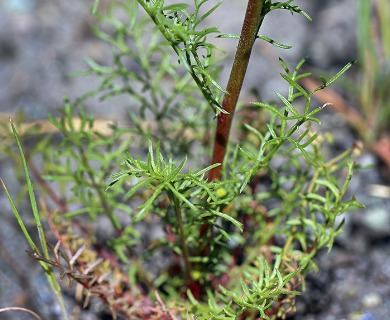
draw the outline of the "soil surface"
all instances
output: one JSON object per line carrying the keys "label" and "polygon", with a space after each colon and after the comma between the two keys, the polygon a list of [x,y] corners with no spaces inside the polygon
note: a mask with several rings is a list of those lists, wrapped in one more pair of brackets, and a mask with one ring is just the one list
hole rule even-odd
{"label": "soil surface", "polygon": [[[66,0],[0,0],[0,103],[1,121],[8,121],[4,113],[14,113],[21,108],[31,119],[45,119],[48,113],[57,114],[65,95],[76,98],[99,84],[95,78],[71,78],[72,73],[85,69],[84,57],[89,56],[101,63],[110,58],[110,49],[93,36],[91,28],[95,20],[89,15],[88,5],[92,5],[93,1]],[[388,185],[374,155],[364,152],[360,159],[361,164],[373,167],[355,174],[350,191],[358,200],[366,205],[366,209],[348,213],[344,232],[336,242],[331,253],[323,252],[317,258],[320,271],[308,277],[306,293],[297,300],[297,314],[290,319],[347,320],[382,320],[390,318],[390,194],[379,194],[374,187]],[[274,99],[274,90],[283,92],[284,83],[278,74],[281,70],[269,67],[280,55],[289,63],[297,63],[301,57],[310,55],[309,64],[313,67],[331,72],[338,69],[349,61],[356,58],[356,0],[302,1],[296,2],[313,17],[314,23],[310,23],[302,17],[292,16],[287,12],[276,12],[271,14],[264,23],[262,33],[280,42],[295,45],[290,51],[282,51],[266,44],[256,45],[251,62],[245,88],[257,88],[264,100]],[[1,191],[0,258],[0,308],[12,306],[23,306],[39,313],[43,319],[59,319],[59,310],[38,265],[23,252],[27,247],[14,220],[8,201]],[[212,24],[219,24],[223,33],[239,33],[247,1],[225,0],[220,11],[214,14]],[[325,111],[322,130],[331,130],[335,137],[337,148],[346,149],[356,140],[355,134],[342,117],[331,111]],[[125,120],[126,104],[118,99],[115,110],[93,100],[88,102],[87,109],[96,115]],[[13,183],[11,163],[7,158],[0,156],[0,175],[7,185],[11,194],[18,194],[18,185]],[[81,313],[79,319],[110,319],[102,313],[98,303],[92,308]],[[226,52],[231,62],[234,48],[230,39],[217,42]],[[0,319],[32,319],[21,313],[1,313]],[[67,303],[73,308],[73,291],[69,290]],[[223,71],[226,80],[228,70]],[[250,100],[250,95],[241,98]]]}

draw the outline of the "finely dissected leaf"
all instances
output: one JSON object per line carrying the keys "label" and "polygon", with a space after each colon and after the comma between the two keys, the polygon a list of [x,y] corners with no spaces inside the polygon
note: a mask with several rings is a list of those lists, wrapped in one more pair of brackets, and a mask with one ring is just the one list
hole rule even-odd
{"label": "finely dissected leaf", "polygon": [[[123,172],[121,172],[117,174],[115,174],[115,179],[111,181],[108,185],[106,189],[106,191],[112,186],[118,182],[122,180],[126,177],[127,177],[132,173],[130,173],[127,171]],[[48,177],[49,178],[52,176]]]}
{"label": "finely dissected leaf", "polygon": [[286,107],[287,111],[291,112],[293,115],[298,116],[299,116],[299,114],[290,102],[280,94],[277,92],[274,93],[278,96],[278,97],[284,104]]}
{"label": "finely dissected leaf", "polygon": [[287,75],[283,74],[280,75],[294,88],[302,95],[307,99],[310,99],[309,95],[303,87],[301,86]]}
{"label": "finely dissected leaf", "polygon": [[[36,224],[41,245],[44,255],[45,259],[50,259],[47,246],[46,239],[41,222],[31,181],[30,176],[28,170],[26,161],[18,135],[11,119],[10,120],[11,128],[18,147],[24,171],[30,199],[30,203],[33,211],[34,219]],[[40,261],[41,266],[45,271],[46,275],[51,286],[56,295],[56,296],[61,308],[62,315],[64,319],[68,319],[67,313],[65,307],[61,292],[60,286],[53,272],[52,268],[42,261]],[[0,179],[9,200],[14,213],[22,229],[24,235],[32,248],[35,252],[39,254],[39,251],[36,246],[28,232],[8,192],[5,187],[4,182]]]}
{"label": "finely dissected leaf", "polygon": [[322,81],[322,85],[318,87],[310,93],[312,94],[327,87],[337,80],[338,79],[349,69],[358,61],[354,60],[348,63],[338,72],[334,75],[331,79],[327,80],[323,77],[320,77],[321,81]]}
{"label": "finely dissected leaf", "polygon": [[218,38],[228,38],[239,39],[240,37],[239,35],[235,34],[221,34],[216,37]]}
{"label": "finely dissected leaf", "polygon": [[322,196],[315,193],[309,193],[304,196],[308,199],[311,199],[319,201],[325,204],[327,202],[326,198],[322,197]]}
{"label": "finely dissected leaf", "polygon": [[326,81],[326,86],[328,86],[334,82],[339,78],[351,67],[358,61],[354,60],[353,60],[343,67],[337,74],[330,79]]}
{"label": "finely dissected leaf", "polygon": [[305,72],[307,73],[303,73],[296,76],[295,79],[297,81],[304,78],[311,76],[313,74],[310,72]]}
{"label": "finely dissected leaf", "polygon": [[179,165],[178,167],[170,172],[166,178],[167,181],[175,181],[177,177],[183,168],[187,161],[187,158],[185,158]]}
{"label": "finely dissected leaf", "polygon": [[207,79],[207,81],[211,82],[218,90],[225,94],[229,93],[228,92],[218,84],[208,72],[204,69],[197,67],[199,66],[195,66],[193,67],[195,71],[203,76]]}
{"label": "finely dissected leaf", "polygon": [[26,160],[22,148],[18,135],[14,126],[10,119],[11,126],[15,139],[16,140],[22,161],[23,166],[30,199],[31,207],[33,212],[34,218],[37,228],[41,244],[41,247],[44,253],[45,258],[49,259],[49,255],[46,240],[38,210],[36,201],[32,184],[28,170]]}
{"label": "finely dissected leaf", "polygon": [[297,148],[299,148],[299,149],[304,157],[305,157],[305,159],[315,167],[321,167],[322,164],[318,162],[305,150],[298,145],[297,144]]}
{"label": "finely dissected leaf", "polygon": [[275,140],[279,138],[273,127],[269,124],[267,122],[266,126],[267,124],[268,131]]}
{"label": "finely dissected leaf", "polygon": [[184,196],[174,188],[171,184],[167,183],[166,185],[169,190],[179,199],[184,203],[188,205],[189,207],[190,208],[195,211],[198,211],[198,209]]}
{"label": "finely dissected leaf", "polygon": [[154,192],[140,208],[142,209],[136,214],[135,219],[138,221],[142,220],[150,211],[153,208],[152,205],[154,201],[162,192],[165,186],[165,184],[163,184],[158,187],[158,188],[154,190]]}
{"label": "finely dissected leaf", "polygon": [[223,229],[224,228],[215,223],[211,222],[214,227],[217,228],[220,233],[229,241],[231,240],[231,238],[229,234]]}
{"label": "finely dissected leaf", "polygon": [[223,0],[220,1],[204,14],[203,14],[201,18],[197,20],[198,21],[194,24],[194,28],[195,27],[203,21],[215,11],[223,2]]}
{"label": "finely dissected leaf", "polygon": [[255,128],[248,124],[244,124],[245,128],[247,129],[253,133],[262,141],[264,140],[264,138],[262,134]]}
{"label": "finely dissected leaf", "polygon": [[319,134],[318,132],[315,133],[311,135],[313,136],[309,137],[309,138],[305,143],[301,144],[300,145],[301,148],[305,148],[312,144],[317,138]]}
{"label": "finely dissected leaf", "polygon": [[124,198],[125,200],[129,199],[140,189],[146,186],[148,186],[152,184],[155,180],[151,177],[147,178],[145,178],[132,187],[125,195]]}
{"label": "finely dissected leaf", "polygon": [[234,224],[242,233],[243,229],[242,223],[241,223],[232,217],[228,215],[218,211],[214,210],[210,210],[214,215],[218,216],[227,220]]}
{"label": "finely dissected leaf", "polygon": [[290,74],[289,67],[288,69],[287,65],[283,59],[279,57],[279,62],[282,67],[288,76]]}
{"label": "finely dissected leaf", "polygon": [[303,57],[298,63],[294,70],[294,71],[293,75],[295,80],[297,80],[298,73],[304,64],[307,60],[308,57]]}
{"label": "finely dissected leaf", "polygon": [[327,180],[318,179],[314,182],[317,184],[325,186],[333,193],[337,200],[340,196],[340,193],[338,189],[332,182]]}
{"label": "finely dissected leaf", "polygon": [[154,156],[153,150],[153,146],[151,140],[149,140],[148,149],[149,147],[148,159],[148,163],[149,171],[155,171],[153,172],[158,173],[158,171],[156,167]]}
{"label": "finely dissected leaf", "polygon": [[221,165],[220,163],[216,163],[214,164],[209,166],[195,173],[194,176],[200,176],[204,174],[212,169]]}
{"label": "finely dissected leaf", "polygon": [[248,286],[242,278],[240,278],[240,283],[243,290],[245,294],[247,299],[251,302],[254,302],[252,301],[251,300],[251,292],[250,294]]}
{"label": "finely dissected leaf", "polygon": [[304,16],[307,19],[311,22],[312,22],[312,19],[307,13],[300,9],[300,7],[296,5],[292,5],[289,3],[294,2],[291,0],[290,1],[284,2],[275,2],[271,4],[270,10],[283,9],[289,10],[291,13],[295,13],[294,12]]}
{"label": "finely dissected leaf", "polygon": [[[174,5],[168,7],[172,13],[183,13],[188,17],[185,20],[179,19],[172,20],[168,15],[164,15],[161,11],[164,2],[154,4],[140,0],[139,2],[164,36],[178,56],[181,62],[194,80],[196,84],[211,107],[219,112],[224,112],[217,100],[215,95],[208,84],[211,83],[219,90],[224,90],[211,75],[206,71],[209,58],[207,58],[202,61],[201,56],[197,51],[198,48],[211,48],[215,46],[206,42],[204,37],[208,34],[218,32],[218,28],[207,28],[198,31],[194,29],[198,25],[197,20],[197,16],[199,12],[199,8],[203,2],[199,4],[193,15],[191,15],[184,10],[181,4],[175,8]],[[199,36],[198,41],[202,41],[202,44],[194,46],[194,42],[190,39],[195,35]],[[206,16],[210,15],[219,4],[207,12]],[[184,45],[184,54],[180,44]],[[197,62],[194,65],[193,61]],[[205,77],[207,81],[206,84]]]}
{"label": "finely dissected leaf", "polygon": [[286,49],[291,49],[292,47],[293,46],[285,45],[274,40],[268,37],[262,35],[258,35],[257,38],[261,39],[279,48]]}
{"label": "finely dissected leaf", "polygon": [[190,290],[188,288],[187,292],[186,292],[189,299],[191,303],[191,304],[195,306],[199,304],[199,303],[195,298]]}

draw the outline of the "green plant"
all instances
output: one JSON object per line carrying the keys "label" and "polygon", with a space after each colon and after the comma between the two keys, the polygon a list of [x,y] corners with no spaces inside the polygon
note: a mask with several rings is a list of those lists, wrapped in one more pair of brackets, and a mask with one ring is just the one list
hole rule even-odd
{"label": "green plant", "polygon": [[[282,76],[288,87],[287,97],[276,92],[279,103],[253,102],[252,107],[253,117],[245,123],[240,121],[237,126],[243,139],[235,146],[229,139],[229,133],[253,44],[258,37],[282,48],[288,47],[258,33],[265,17],[272,11],[282,9],[308,17],[292,0],[284,2],[249,0],[241,35],[222,34],[216,27],[203,27],[205,21],[221,4],[205,0],[193,0],[192,6],[182,3],[165,5],[164,1],[123,0],[111,3],[106,12],[98,15],[105,28],[95,30],[98,36],[113,46],[113,62],[111,66],[102,66],[88,59],[88,70],[82,73],[101,77],[101,86],[75,102],[65,101],[62,118],[48,117],[60,134],[42,142],[39,150],[44,163],[41,173],[33,172],[38,180],[38,187],[55,205],[50,208],[44,205],[41,209],[58,244],[48,246],[39,227],[42,253],[33,240],[29,241],[33,251],[28,254],[40,262],[49,276],[53,276],[52,268],[56,268],[73,283],[83,287],[88,299],[96,294],[104,301],[114,317],[119,313],[131,319],[276,319],[294,311],[294,297],[304,289],[304,275],[316,267],[313,258],[323,246],[330,249],[344,222],[336,219],[350,208],[362,206],[354,199],[345,199],[354,168],[351,149],[328,159],[322,152],[326,139],[309,125],[313,122],[320,123],[317,114],[327,105],[311,108],[312,95],[337,80],[354,62],[348,63],[340,72],[311,91],[307,91],[297,82],[311,74],[300,73],[304,58],[291,70],[280,57]],[[107,135],[96,130],[93,117],[84,113],[83,100],[97,93],[103,100],[122,93],[130,97],[130,127],[122,128],[112,124]],[[219,63],[214,60],[215,47],[207,41],[210,34],[222,37],[239,39],[236,56],[226,91],[218,83]],[[21,155],[37,225],[40,221],[19,137],[13,129]],[[102,240],[94,230],[94,225],[105,218],[113,228]],[[16,208],[12,206],[27,239],[31,239]],[[49,183],[54,183],[56,192],[49,192]],[[210,139],[216,121],[215,140]],[[137,12],[141,7],[146,15]]]}

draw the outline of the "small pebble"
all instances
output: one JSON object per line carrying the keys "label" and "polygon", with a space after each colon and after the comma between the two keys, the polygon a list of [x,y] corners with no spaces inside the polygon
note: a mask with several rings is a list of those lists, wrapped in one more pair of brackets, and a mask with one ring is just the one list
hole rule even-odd
{"label": "small pebble", "polygon": [[381,296],[377,293],[373,292],[370,292],[363,297],[362,303],[365,308],[375,308],[381,305],[382,304],[382,300]]}

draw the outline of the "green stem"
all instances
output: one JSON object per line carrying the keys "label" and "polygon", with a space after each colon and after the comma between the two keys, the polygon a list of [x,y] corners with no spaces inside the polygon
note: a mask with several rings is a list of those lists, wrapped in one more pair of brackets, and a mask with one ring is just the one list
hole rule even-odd
{"label": "green stem", "polygon": [[174,208],[178,223],[178,233],[182,250],[185,269],[185,276],[188,284],[191,280],[192,279],[191,272],[191,265],[189,259],[189,254],[185,239],[183,227],[183,222],[180,207],[179,201],[178,201],[177,197],[173,196],[174,200]]}
{"label": "green stem", "polygon": [[109,218],[112,224],[116,231],[120,231],[121,230],[121,226],[119,222],[114,215],[109,204],[107,202],[102,188],[100,184],[96,181],[93,169],[90,167],[89,162],[87,156],[82,147],[78,147],[78,150],[80,154],[82,163],[87,170],[86,169],[86,174],[87,174],[91,182],[92,186],[96,191],[101,202],[104,211],[103,211]]}
{"label": "green stem", "polygon": [[[162,21],[160,21],[155,10],[155,8],[151,9],[143,0],[138,0],[138,2],[149,16],[155,24],[161,33],[170,44],[173,49],[176,53],[180,61],[184,66],[195,82],[201,91],[204,97],[211,107],[214,109],[215,104],[217,104],[212,95],[210,89],[203,84],[201,80],[195,72],[193,67],[191,65],[191,59],[187,51],[185,56],[182,50],[177,42],[172,39],[172,37],[166,29],[166,27]],[[188,44],[184,43],[185,48]],[[205,79],[202,80],[205,82]]]}
{"label": "green stem", "polygon": [[[248,3],[239,41],[230,76],[227,87],[227,93],[224,97],[222,108],[229,114],[221,113],[218,116],[217,130],[216,132],[214,149],[213,153],[212,164],[219,163],[223,164],[230,132],[231,125],[233,120],[235,110],[246,72],[253,46],[260,27],[263,20],[262,10],[265,0],[248,0]],[[217,180],[221,178],[222,165],[211,169],[209,177],[210,181]]]}

